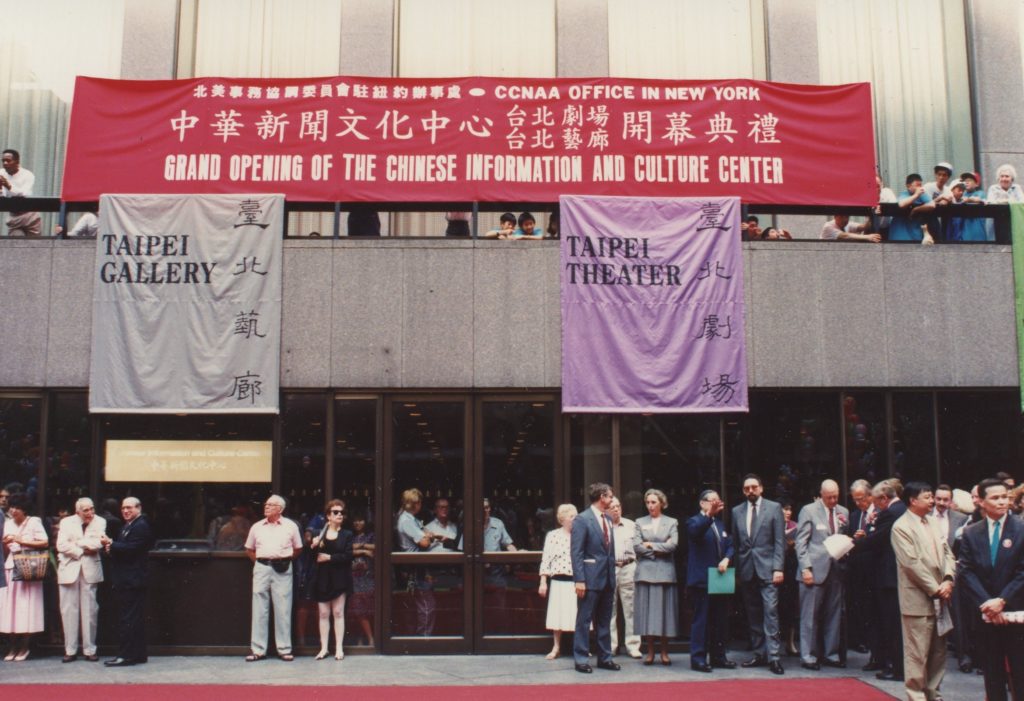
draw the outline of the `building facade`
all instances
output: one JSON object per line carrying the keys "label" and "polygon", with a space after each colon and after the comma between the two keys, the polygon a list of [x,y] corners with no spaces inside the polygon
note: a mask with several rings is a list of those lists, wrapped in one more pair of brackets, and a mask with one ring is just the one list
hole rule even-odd
{"label": "building facade", "polygon": [[[565,415],[561,411],[558,241],[518,242],[439,238],[445,226],[440,212],[385,214],[384,237],[367,239],[306,235],[336,230],[334,213],[291,213],[285,244],[280,413],[277,417],[101,415],[87,413],[94,241],[57,238],[0,240],[0,481],[32,492],[47,517],[86,494],[97,500],[139,495],[158,535],[149,629],[153,644],[168,649],[237,651],[248,646],[249,566],[231,533],[242,529],[271,490],[289,499],[289,515],[305,523],[335,496],[374,534],[378,556],[363,564],[374,592],[371,611],[348,615],[348,645],[385,652],[545,650],[544,600],[535,595],[540,546],[560,503],[583,505],[585,485],[600,480],[613,484],[629,517],[640,515],[646,487],[665,490],[674,517],[695,512],[700,490],[714,487],[735,504],[746,472],[762,474],[768,494],[798,507],[812,499],[822,479],[918,478],[965,487],[998,470],[1015,471],[1023,452],[1010,247],[1001,243],[934,247],[815,242],[825,215],[778,215],[777,222],[804,240],[744,243],[750,413],[714,415]],[[89,6],[90,41],[103,47],[93,70],[109,77],[155,79],[196,76],[391,75],[615,76],[658,78],[752,78],[801,83],[873,82],[879,169],[895,190],[907,173],[951,160],[959,171],[980,171],[988,186],[1001,163],[1024,164],[1024,145],[1010,116],[1024,111],[1022,3],[1017,0],[849,3],[826,0],[736,0],[718,3],[554,0],[508,3],[455,0],[327,0],[309,1],[123,0]],[[273,440],[274,473],[271,484],[108,483],[103,470],[106,440]],[[9,52],[0,131],[37,177],[37,196],[58,197],[69,96],[62,84],[82,68],[57,67],[51,83],[28,49]],[[462,535],[463,550],[398,554],[392,527],[403,489],[420,488],[427,521],[438,498],[448,499]],[[416,618],[416,583],[425,567],[431,572],[434,619],[428,632]],[[297,601],[294,623],[301,644],[316,644],[315,606]],[[518,551],[489,551],[487,532],[500,518]],[[16,35],[30,38],[51,15],[24,13]],[[98,168],[131,168],[130,159],[97,164]],[[824,177],[843,185],[842,163]]]}

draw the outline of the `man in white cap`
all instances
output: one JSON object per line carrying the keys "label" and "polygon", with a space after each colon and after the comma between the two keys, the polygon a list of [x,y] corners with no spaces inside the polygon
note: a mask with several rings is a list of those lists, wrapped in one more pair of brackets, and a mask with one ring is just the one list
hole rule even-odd
{"label": "man in white cap", "polygon": [[935,180],[927,183],[923,186],[925,191],[936,205],[947,204],[952,200],[952,193],[949,181],[953,172],[953,166],[947,162],[940,162],[933,169]]}

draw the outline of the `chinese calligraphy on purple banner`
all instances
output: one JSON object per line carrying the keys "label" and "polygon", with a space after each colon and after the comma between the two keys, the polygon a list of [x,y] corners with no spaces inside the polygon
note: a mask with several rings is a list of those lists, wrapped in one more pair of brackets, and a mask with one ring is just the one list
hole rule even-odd
{"label": "chinese calligraphy on purple banner", "polygon": [[562,398],[564,412],[661,413],[748,411],[745,341],[745,309],[739,224],[740,206],[738,198],[651,198],[566,196],[561,198]]}

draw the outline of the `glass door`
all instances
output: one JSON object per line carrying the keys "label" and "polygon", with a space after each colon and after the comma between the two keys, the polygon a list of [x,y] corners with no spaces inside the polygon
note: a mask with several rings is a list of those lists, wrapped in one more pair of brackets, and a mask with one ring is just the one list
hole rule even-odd
{"label": "glass door", "polygon": [[555,513],[564,496],[560,468],[560,444],[555,424],[560,415],[557,403],[552,395],[480,397],[475,406],[475,466],[478,472],[474,481],[479,487],[471,511],[477,537],[470,545],[475,618],[474,631],[474,650],[484,652],[542,652],[550,647],[550,633],[545,629],[546,601],[538,595],[539,569],[545,534],[556,527]]}
{"label": "glass door", "polygon": [[387,653],[470,652],[472,643],[471,588],[467,584],[469,573],[463,542],[473,537],[472,528],[467,532],[464,514],[472,486],[469,455],[469,405],[466,397],[440,399],[436,396],[389,399],[385,411],[385,487],[383,491],[383,541],[388,557],[384,562],[383,649]]}
{"label": "glass door", "polygon": [[389,398],[385,410],[383,516],[380,521],[384,536],[382,645],[385,653],[502,652],[541,652],[550,645],[550,633],[545,630],[546,601],[537,594],[541,553],[546,533],[556,527],[554,512],[566,496],[561,471],[558,404],[554,395],[497,395],[470,401],[468,397],[440,397],[436,395]]}

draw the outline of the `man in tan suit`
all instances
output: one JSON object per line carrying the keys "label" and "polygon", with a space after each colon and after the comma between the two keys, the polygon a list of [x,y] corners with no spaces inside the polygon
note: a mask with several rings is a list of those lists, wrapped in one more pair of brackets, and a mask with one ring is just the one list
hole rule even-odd
{"label": "man in tan suit", "polygon": [[931,486],[921,482],[910,482],[904,488],[903,499],[909,508],[892,527],[891,540],[897,562],[898,590],[904,645],[905,685],[908,701],[935,701],[940,698],[939,687],[944,675],[946,656],[946,643],[938,628],[940,605],[946,617],[952,596],[955,561],[946,539],[939,537],[929,515],[935,505]]}
{"label": "man in tan suit", "polygon": [[101,517],[96,516],[93,501],[88,498],[77,499],[75,507],[76,514],[60,520],[57,539],[59,599],[65,640],[65,652],[63,662],[73,662],[77,657],[80,625],[84,658],[89,661],[98,661],[96,639],[98,605],[96,599],[97,584],[103,581],[103,572],[100,558],[101,544],[100,539],[105,533],[106,521]]}

